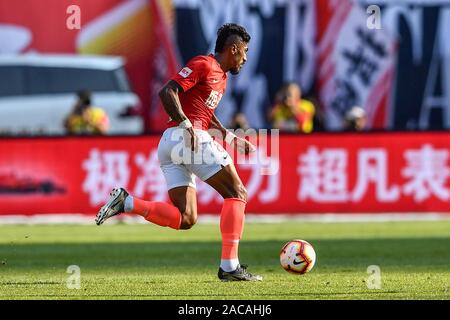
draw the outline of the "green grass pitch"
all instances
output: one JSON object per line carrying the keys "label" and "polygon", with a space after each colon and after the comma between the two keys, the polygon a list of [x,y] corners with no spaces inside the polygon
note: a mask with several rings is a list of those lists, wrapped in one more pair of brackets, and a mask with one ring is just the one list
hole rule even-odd
{"label": "green grass pitch", "polygon": [[[0,299],[241,299],[274,299],[278,300],[315,299],[450,299],[450,221],[426,222],[326,223],[311,223],[297,222],[270,224],[247,224],[240,247],[241,263],[249,264],[250,270],[264,275],[264,281],[259,283],[221,282],[216,277],[221,248],[219,227],[215,224],[200,224],[187,231],[176,231],[147,224],[112,224],[107,222],[100,227],[93,225],[0,225]],[[317,263],[310,273],[303,275],[292,275],[283,270],[279,264],[279,251],[286,241],[297,238],[308,240],[314,247],[317,254]],[[369,276],[366,269],[371,265],[378,265],[381,271],[381,289],[368,289],[367,282]],[[66,272],[69,265],[80,266],[80,289],[67,289],[67,280],[72,275]]]}

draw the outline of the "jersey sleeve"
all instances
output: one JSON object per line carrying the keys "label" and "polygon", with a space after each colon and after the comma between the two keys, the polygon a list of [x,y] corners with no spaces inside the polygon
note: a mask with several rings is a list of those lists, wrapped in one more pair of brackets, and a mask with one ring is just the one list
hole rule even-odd
{"label": "jersey sleeve", "polygon": [[185,67],[180,70],[175,76],[170,79],[176,81],[182,88],[184,92],[185,92],[191,88],[196,84],[201,81],[205,79],[208,73],[210,68],[210,64],[206,58],[200,57],[195,57],[188,62]]}

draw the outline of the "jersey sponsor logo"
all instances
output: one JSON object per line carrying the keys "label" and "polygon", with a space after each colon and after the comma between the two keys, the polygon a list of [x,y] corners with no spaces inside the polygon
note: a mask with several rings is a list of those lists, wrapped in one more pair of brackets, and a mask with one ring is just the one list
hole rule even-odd
{"label": "jersey sponsor logo", "polygon": [[211,109],[215,109],[217,106],[222,96],[222,94],[214,90],[211,90],[211,92],[208,98],[205,102],[206,106]]}
{"label": "jersey sponsor logo", "polygon": [[183,77],[184,78],[188,77],[192,72],[192,70],[188,67],[184,67],[179,73],[179,75]]}

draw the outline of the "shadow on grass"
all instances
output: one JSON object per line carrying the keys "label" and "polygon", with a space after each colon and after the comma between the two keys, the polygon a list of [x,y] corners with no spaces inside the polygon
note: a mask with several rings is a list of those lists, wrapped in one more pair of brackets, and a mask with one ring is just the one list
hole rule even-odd
{"label": "shadow on grass", "polygon": [[[216,269],[221,249],[221,242],[167,242],[109,243],[101,242],[97,243],[6,244],[0,245],[0,274],[4,271],[18,272],[35,271],[45,272],[67,267],[74,264],[93,271],[109,270],[113,269],[117,272],[130,272],[144,268],[149,269],[157,269],[159,273],[178,271],[189,273],[197,270]],[[367,266],[372,264],[388,267],[414,266],[424,270],[428,268],[436,268],[450,271],[450,238],[404,238],[400,239],[360,239],[322,240],[307,239],[315,248],[317,255],[317,264],[315,268],[324,271],[338,269],[342,272],[351,271],[355,267]],[[247,241],[243,240],[240,247],[240,257],[242,262],[262,268],[267,272],[275,272],[279,267],[278,253],[284,243],[279,241]]]}

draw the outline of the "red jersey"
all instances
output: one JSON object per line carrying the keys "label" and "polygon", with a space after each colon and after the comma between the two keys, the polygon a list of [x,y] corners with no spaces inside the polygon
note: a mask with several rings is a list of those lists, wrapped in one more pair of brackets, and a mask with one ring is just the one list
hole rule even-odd
{"label": "red jersey", "polygon": [[[227,76],[214,56],[211,54],[207,56],[197,56],[191,59],[183,69],[171,79],[179,84],[183,88],[183,92],[179,93],[180,102],[184,113],[194,126],[199,129],[201,123],[201,129],[208,130],[214,111],[223,95],[225,91],[227,82]],[[174,127],[178,125],[175,121],[170,120],[167,127]]]}

